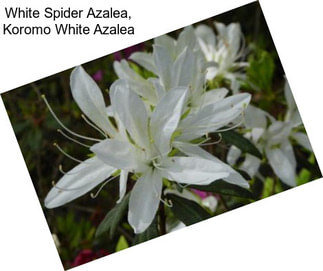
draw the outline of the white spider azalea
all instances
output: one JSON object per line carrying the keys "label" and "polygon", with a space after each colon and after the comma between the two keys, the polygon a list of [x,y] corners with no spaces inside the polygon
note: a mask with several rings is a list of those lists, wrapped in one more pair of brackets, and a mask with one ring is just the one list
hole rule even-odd
{"label": "white spider azalea", "polygon": [[307,135],[305,133],[297,131],[297,128],[302,127],[303,124],[298,110],[292,93],[289,85],[287,79],[285,82],[284,92],[287,104],[287,108],[288,108],[284,121],[287,122],[291,123],[292,127],[294,128],[291,132],[290,136],[297,141],[297,143],[309,151],[313,151],[309,140]]}
{"label": "white spider azalea", "polygon": [[[207,79],[211,80],[218,76],[220,76],[230,80],[233,86],[237,84],[237,79],[243,78],[243,74],[236,71],[239,69],[248,66],[248,63],[239,61],[243,55],[244,51],[244,40],[239,23],[232,23],[227,26],[221,23],[215,22],[214,24],[219,34],[216,36],[211,28],[205,25],[199,25],[195,30],[198,42],[207,62],[214,62],[218,65],[209,67],[207,71]],[[236,85],[233,89],[237,89]]]}
{"label": "white spider azalea", "polygon": [[122,123],[128,134],[127,140],[116,138],[103,140],[90,148],[98,158],[109,166],[133,173],[138,178],[130,196],[128,217],[128,221],[134,229],[136,233],[141,233],[150,225],[157,211],[161,197],[163,181],[163,178],[181,183],[206,185],[218,179],[225,178],[230,175],[230,170],[224,164],[217,161],[200,157],[168,156],[172,148],[171,143],[173,135],[181,118],[187,98],[188,88],[176,88],[166,94],[160,101],[150,116],[149,115],[143,102],[133,91],[129,89],[127,84],[124,80],[119,80],[112,85],[110,93],[113,110]]}
{"label": "white spider azalea", "polygon": [[[245,135],[248,138],[257,146],[259,150],[265,154],[271,167],[276,175],[286,184],[290,186],[295,186],[296,184],[295,178],[296,174],[296,161],[292,146],[289,140],[289,138],[292,128],[292,126],[288,123],[276,120],[272,117],[270,117],[271,122],[270,126],[266,128],[267,118],[269,114],[255,107],[251,107],[247,109],[246,118],[246,127],[250,129],[250,132]],[[258,172],[259,167],[261,163],[260,159],[250,154],[246,154],[244,161],[240,166],[241,169],[247,171],[251,177],[257,175],[261,177]],[[241,151],[235,147],[231,147],[228,154],[227,160],[231,165],[235,163],[239,156],[241,155]]]}
{"label": "white spider azalea", "polygon": [[[276,175],[286,184],[290,186],[296,186],[296,161],[294,151],[289,139],[294,138],[298,143],[306,149],[311,151],[311,146],[307,136],[304,133],[295,131],[295,129],[301,126],[302,122],[292,94],[287,81],[286,81],[284,90],[288,108],[284,121],[278,121],[266,112],[253,106],[249,106],[246,113],[246,128],[250,128],[250,132],[245,135],[248,138],[257,146],[259,150],[266,154],[269,163]],[[260,159],[250,154],[246,154],[244,161],[240,166],[240,168],[248,172],[249,176],[255,176],[261,163]],[[229,149],[227,160],[230,165],[234,165],[241,154],[240,150],[233,146]],[[267,119],[269,119],[271,123],[267,129]]]}
{"label": "white spider azalea", "polygon": [[145,94],[139,93],[132,85],[131,87],[136,93],[145,98],[145,100],[155,105],[164,93],[176,87],[189,87],[189,96],[192,97],[191,102],[191,107],[200,107],[203,101],[216,98],[219,95],[226,95],[227,90],[223,89],[217,90],[210,90],[206,96],[202,95],[205,91],[206,73],[207,64],[197,45],[196,37],[192,27],[187,27],[180,34],[178,40],[173,39],[167,35],[160,36],[154,40],[153,53],[137,52],[131,55],[131,59],[148,70],[155,74],[158,78],[150,78],[143,83],[143,78],[138,76],[129,66],[126,61],[116,62],[114,64],[115,70],[120,79],[126,79],[129,83],[136,81],[135,86],[139,84],[142,86],[140,93],[147,88],[147,82],[149,82],[150,86],[154,85],[155,89],[151,91],[151,97]]}
{"label": "white spider azalea", "polygon": [[229,125],[243,115],[245,110],[249,103],[252,95],[246,93],[242,93],[218,100],[217,102],[207,105],[196,112],[189,115],[181,121],[177,130],[178,136],[176,136],[172,145],[187,155],[192,156],[200,157],[214,161],[221,164],[231,173],[228,176],[223,178],[227,182],[247,188],[250,186],[241,175],[232,168],[207,152],[197,144],[193,144],[192,140],[199,138],[210,133],[221,132],[221,128]]}
{"label": "white spider azalea", "polygon": [[[83,195],[111,176],[117,169],[113,167],[110,167],[96,157],[92,157],[80,163],[75,167],[66,173],[64,175],[53,187],[45,198],[45,206],[48,208],[54,208],[65,204]],[[120,137],[121,135],[111,123],[108,118],[106,107],[101,91],[92,78],[86,73],[82,67],[76,67],[71,74],[70,83],[73,98],[85,115],[97,126],[100,131],[108,136],[112,137],[116,136]],[[49,106],[50,111],[65,130],[73,135],[84,139],[88,139],[87,137],[78,135],[66,128],[57,118]]]}

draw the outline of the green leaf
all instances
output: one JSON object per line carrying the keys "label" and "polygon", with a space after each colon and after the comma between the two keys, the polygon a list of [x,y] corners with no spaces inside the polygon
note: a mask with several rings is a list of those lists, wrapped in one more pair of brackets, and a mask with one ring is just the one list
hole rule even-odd
{"label": "green leaf", "polygon": [[246,189],[236,185],[232,184],[229,183],[222,180],[217,180],[208,185],[190,185],[190,188],[192,188],[204,191],[217,193],[223,195],[233,196],[237,197],[250,199],[254,199],[254,197],[253,193]]}
{"label": "green leaf", "polygon": [[121,235],[116,246],[116,247],[115,251],[117,252],[127,248],[129,247],[129,245],[126,239],[123,235]]}
{"label": "green leaf", "polygon": [[265,179],[263,192],[262,197],[263,198],[265,198],[270,196],[275,193],[275,189],[274,187],[275,183],[273,178],[268,177]]}
{"label": "green leaf", "polygon": [[150,226],[142,233],[141,234],[137,234],[134,239],[134,244],[138,244],[152,239],[159,236],[157,222],[157,216],[156,216]]}
{"label": "green leaf", "polygon": [[311,172],[308,170],[304,168],[300,171],[300,172],[298,176],[296,177],[296,181],[297,185],[301,185],[306,183],[310,181],[311,176]]}
{"label": "green leaf", "polygon": [[173,194],[167,194],[166,197],[171,201],[173,206],[171,208],[172,211],[176,217],[186,225],[191,225],[198,222],[202,221],[211,217],[211,215],[197,203],[193,201],[177,196]]}
{"label": "green leaf", "polygon": [[262,50],[257,50],[255,54],[252,55],[248,58],[249,66],[247,70],[247,76],[250,83],[255,85],[261,89],[258,90],[261,90],[270,91],[272,86],[272,81],[275,67],[273,58],[269,52]]}
{"label": "green leaf", "polygon": [[240,134],[236,132],[231,130],[231,131],[222,132],[221,134],[222,136],[223,141],[224,141],[229,144],[234,145],[239,148],[242,152],[246,152],[255,156],[259,158],[260,159],[262,159],[262,156],[258,149],[257,149],[251,141],[244,137]]}
{"label": "green leaf", "polygon": [[96,233],[95,237],[101,236],[100,235],[105,232],[108,232],[110,238],[113,238],[114,235],[118,226],[122,220],[126,212],[128,206],[129,198],[130,193],[128,193],[119,204],[117,204],[114,208],[109,211],[103,220],[98,227]]}

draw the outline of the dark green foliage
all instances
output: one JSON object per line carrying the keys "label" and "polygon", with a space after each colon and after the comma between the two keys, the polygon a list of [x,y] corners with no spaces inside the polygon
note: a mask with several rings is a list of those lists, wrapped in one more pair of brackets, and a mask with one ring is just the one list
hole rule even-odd
{"label": "dark green foliage", "polygon": [[272,87],[272,81],[274,73],[275,64],[273,58],[270,53],[266,51],[258,49],[255,53],[249,56],[248,60],[249,66],[247,70],[247,77],[252,86],[254,86],[257,90],[261,91],[270,91]]}
{"label": "dark green foliage", "polygon": [[198,222],[202,221],[211,217],[209,213],[198,204],[195,202],[178,196],[173,194],[166,194],[167,198],[171,201],[172,205],[171,209],[175,216],[186,225],[191,225]]}
{"label": "dark green foliage", "polygon": [[106,232],[108,233],[111,240],[114,236],[117,228],[121,222],[127,210],[129,199],[130,193],[128,193],[119,204],[117,204],[114,208],[109,211],[103,220],[98,227],[95,236],[97,237]]}
{"label": "dark green foliage", "polygon": [[135,236],[133,244],[138,244],[152,239],[159,236],[157,220],[157,216],[156,216],[150,226],[142,233],[138,234]]}
{"label": "dark green foliage", "polygon": [[257,149],[251,141],[244,137],[240,134],[239,133],[232,130],[224,132],[221,133],[223,141],[229,144],[229,145],[233,145],[240,149],[242,152],[249,153],[259,158],[260,159],[262,159],[262,156],[258,149]]}
{"label": "dark green foliage", "polygon": [[239,186],[228,183],[222,180],[218,180],[208,185],[192,185],[189,187],[196,189],[209,192],[213,192],[218,194],[232,196],[249,199],[254,199],[254,195],[248,190]]}

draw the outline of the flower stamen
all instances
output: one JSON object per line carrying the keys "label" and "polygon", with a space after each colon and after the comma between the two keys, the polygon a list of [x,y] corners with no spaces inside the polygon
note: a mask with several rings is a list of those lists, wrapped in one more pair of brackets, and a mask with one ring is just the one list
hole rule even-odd
{"label": "flower stamen", "polygon": [[120,176],[118,175],[116,176],[115,176],[105,181],[100,187],[95,194],[91,193],[90,195],[92,199],[95,199],[99,194],[102,190],[106,184],[107,184],[111,181],[117,178],[118,177]]}
{"label": "flower stamen", "polygon": [[78,144],[87,148],[89,148],[92,146],[83,143],[71,137],[64,133],[61,129],[57,129],[57,133],[58,132],[68,139]]}
{"label": "flower stamen", "polygon": [[106,138],[107,138],[107,135],[98,127],[89,121],[83,113],[81,116],[85,122],[100,133]]}
{"label": "flower stamen", "polygon": [[53,147],[54,146],[63,154],[67,157],[76,162],[81,163],[82,163],[82,161],[78,159],[73,157],[64,151],[57,143],[53,143]]}
{"label": "flower stamen", "polygon": [[83,139],[94,141],[100,142],[102,140],[98,139],[89,137],[78,134],[72,131],[65,126],[59,119],[56,115],[51,107],[48,102],[45,96],[46,95],[41,95],[41,97],[44,101],[47,107],[51,114],[60,126],[68,132],[73,135]]}

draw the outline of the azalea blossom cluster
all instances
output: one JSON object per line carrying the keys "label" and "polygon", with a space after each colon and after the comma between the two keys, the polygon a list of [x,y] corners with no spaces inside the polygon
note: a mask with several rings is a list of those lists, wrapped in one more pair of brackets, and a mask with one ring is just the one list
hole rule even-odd
{"label": "azalea blossom cluster", "polygon": [[[243,61],[245,50],[244,40],[239,24],[233,23],[226,25],[216,22],[214,26],[217,34],[209,26],[203,25],[186,27],[176,39],[166,35],[155,38],[152,52],[137,52],[130,55],[131,60],[150,72],[151,76],[147,78],[133,70],[129,61],[123,60],[114,62],[114,69],[119,78],[109,87],[109,100],[111,104],[107,105],[99,87],[81,66],[75,68],[71,74],[70,83],[73,98],[84,114],[84,119],[102,134],[102,139],[95,139],[74,133],[60,122],[45,99],[50,110],[65,131],[76,137],[87,140],[93,140],[94,144],[88,147],[91,152],[90,158],[82,162],[69,171],[55,184],[46,197],[44,205],[48,208],[54,208],[69,202],[85,194],[98,185],[119,178],[119,204],[123,199],[127,191],[128,177],[136,181],[130,193],[128,213],[128,221],[136,234],[144,232],[151,223],[156,215],[160,203],[169,204],[164,199],[164,188],[167,183],[167,190],[176,185],[207,185],[217,180],[221,180],[245,188],[249,188],[249,183],[240,173],[233,168],[241,154],[240,150],[234,146],[230,148],[226,163],[204,149],[204,145],[217,143],[211,141],[210,134],[223,132],[238,127],[246,127],[245,137],[252,141],[267,158],[274,171],[281,180],[291,186],[295,185],[295,157],[289,140],[291,136],[304,146],[310,148],[309,143],[301,132],[296,131],[301,124],[294,101],[287,86],[285,90],[289,110],[284,121],[277,121],[266,112],[249,104],[251,100],[251,95],[240,90],[240,84],[245,78],[245,69],[249,64]],[[259,158],[246,154],[245,161],[239,167],[249,173],[251,177],[255,175],[261,162]],[[210,88],[211,82],[220,78],[229,82],[228,88],[220,87]]]}

